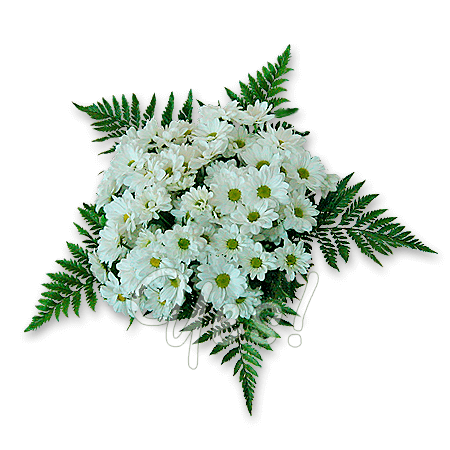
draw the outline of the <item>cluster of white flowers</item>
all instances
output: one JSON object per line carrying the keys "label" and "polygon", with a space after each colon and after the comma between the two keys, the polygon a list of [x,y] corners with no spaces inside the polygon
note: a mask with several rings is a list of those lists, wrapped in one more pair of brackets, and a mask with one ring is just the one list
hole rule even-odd
{"label": "cluster of white flowers", "polygon": [[[291,281],[298,273],[307,274],[311,255],[306,253],[301,240],[289,239],[289,230],[299,233],[309,232],[316,223],[317,210],[311,199],[313,195],[323,195],[336,188],[337,176],[327,175],[320,159],[303,148],[305,138],[291,128],[275,127],[268,123],[273,117],[268,104],[258,102],[244,110],[233,101],[225,106],[201,106],[198,123],[175,121],[162,128],[153,118],[140,130],[130,129],[117,146],[116,154],[99,187],[96,207],[104,210],[108,222],[101,232],[97,252],[91,255],[92,270],[101,284],[101,294],[115,311],[133,315],[133,307],[150,312],[157,319],[169,319],[174,308],[184,302],[186,293],[203,294],[208,302],[231,318],[250,318],[261,301],[263,290],[250,288],[250,280],[264,280],[268,271],[282,270]],[[132,296],[151,274],[161,268],[176,269],[177,277],[164,276],[146,284],[138,304],[131,301]]]}

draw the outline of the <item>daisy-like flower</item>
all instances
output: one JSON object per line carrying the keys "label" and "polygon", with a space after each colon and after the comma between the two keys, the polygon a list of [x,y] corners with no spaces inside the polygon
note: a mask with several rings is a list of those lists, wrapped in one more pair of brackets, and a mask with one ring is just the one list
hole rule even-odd
{"label": "daisy-like flower", "polygon": [[137,272],[135,262],[136,256],[139,255],[141,249],[139,247],[135,247],[128,253],[126,257],[121,260],[116,266],[119,271],[120,284],[124,292],[127,294],[134,292],[139,286],[140,282],[142,278]]}
{"label": "daisy-like flower", "polygon": [[89,251],[88,257],[91,271],[95,277],[101,284],[105,284],[108,278],[108,274],[105,266],[100,260],[96,252],[95,251],[91,253]]}
{"label": "daisy-like flower", "polygon": [[167,185],[169,190],[180,181],[182,175],[185,171],[184,162],[184,157],[176,152],[173,148],[162,150],[159,156],[162,166],[162,168],[166,174],[164,180]]}
{"label": "daisy-like flower", "polygon": [[155,225],[150,225],[149,228],[144,228],[140,230],[138,236],[136,240],[136,246],[142,248],[146,247],[153,242],[157,242],[162,243],[161,239],[162,235],[162,230]]}
{"label": "daisy-like flower", "polygon": [[187,122],[183,121],[172,121],[167,127],[159,129],[158,135],[154,139],[156,143],[159,148],[165,148],[170,147],[171,144],[181,144],[186,142],[186,138],[192,133],[193,125]]}
{"label": "daisy-like flower", "polygon": [[172,302],[180,306],[185,302],[185,292],[192,293],[192,288],[188,283],[189,279],[193,272],[192,270],[187,268],[185,264],[181,263],[179,264],[173,263],[172,268],[166,261],[167,266],[176,271],[177,276],[169,276],[165,277],[165,281],[160,293],[161,299],[163,301]]}
{"label": "daisy-like flower", "polygon": [[276,146],[278,149],[285,150],[297,149],[301,148],[306,141],[306,139],[302,136],[293,132],[292,129],[286,129],[282,127],[276,129],[270,125],[268,125],[265,131],[259,131],[259,134],[264,140],[267,144]]}
{"label": "daisy-like flower", "polygon": [[160,185],[154,184],[156,185],[149,186],[142,190],[140,194],[136,195],[136,200],[138,215],[138,223],[145,223],[150,221],[155,218],[159,218],[158,211],[168,211],[172,209],[171,197],[166,188]]}
{"label": "daisy-like flower", "polygon": [[167,253],[165,248],[160,242],[152,242],[144,248],[137,248],[133,249],[130,255],[131,263],[137,278],[141,281],[152,273],[161,268],[166,267],[166,263]]}
{"label": "daisy-like flower", "polygon": [[198,277],[200,280],[196,285],[197,289],[201,290],[202,294],[207,302],[213,303],[214,308],[218,309],[228,300],[233,300],[239,298],[245,291],[247,284],[244,276],[237,267],[229,262],[222,256],[211,256],[208,264],[203,264],[198,267]]}
{"label": "daisy-like flower", "polygon": [[224,152],[224,156],[228,158],[241,153],[245,151],[250,143],[254,142],[255,139],[253,134],[250,134],[244,126],[234,127],[229,136],[229,142],[227,150]]}
{"label": "daisy-like flower", "polygon": [[119,230],[121,232],[125,231],[129,233],[133,232],[136,228],[136,223],[138,219],[138,205],[130,191],[126,191],[121,197],[114,197],[114,200],[110,204],[105,205],[104,210],[105,211],[107,220],[118,224]]}
{"label": "daisy-like flower", "polygon": [[263,281],[268,270],[272,270],[277,267],[276,260],[274,255],[264,250],[260,242],[246,248],[243,252],[240,258],[240,263],[245,273],[249,275],[251,279],[259,278],[257,280]]}
{"label": "daisy-like flower", "polygon": [[267,122],[275,117],[273,114],[269,114],[270,110],[272,109],[272,105],[269,105],[268,102],[261,102],[257,99],[254,105],[248,105],[247,109],[244,113],[242,119],[242,123],[249,125],[255,125]]}
{"label": "daisy-like flower", "polygon": [[251,239],[241,234],[239,228],[236,224],[231,224],[233,225],[225,226],[217,231],[212,237],[212,246],[218,253],[224,256],[228,259],[238,261],[239,257],[244,249],[251,244]]}
{"label": "daisy-like flower", "polygon": [[127,252],[127,248],[123,245],[126,244],[126,238],[119,231],[119,227],[117,223],[108,223],[100,232],[100,238],[97,253],[100,261],[107,263],[110,265],[120,257],[124,256]]}
{"label": "daisy-like flower", "polygon": [[222,172],[226,170],[238,173],[235,159],[232,159],[227,161],[216,161],[212,163],[206,167],[206,175],[204,180],[205,186],[211,186],[214,182],[215,178],[221,174]]}
{"label": "daisy-like flower", "polygon": [[338,182],[339,182],[340,178],[338,175],[334,174],[328,174],[323,182],[323,183],[320,189],[321,189],[321,194],[322,198],[327,196],[329,192],[333,192],[336,191]]}
{"label": "daisy-like flower", "polygon": [[303,241],[295,244],[286,239],[282,248],[277,248],[275,252],[277,260],[277,264],[280,269],[286,271],[289,281],[293,281],[297,273],[306,274],[310,265],[311,255],[305,252]]}
{"label": "daisy-like flower", "polygon": [[263,199],[250,204],[242,204],[237,206],[236,210],[231,215],[231,220],[235,223],[239,225],[243,234],[258,234],[262,228],[271,228],[273,221],[277,220],[279,216],[273,209],[269,207],[267,200]]}
{"label": "daisy-like flower", "polygon": [[134,317],[134,314],[137,310],[137,304],[129,298],[126,297],[126,294],[119,282],[111,271],[108,276],[108,279],[105,285],[100,287],[100,292],[102,296],[108,304],[112,306],[115,312],[120,312],[128,316]]}
{"label": "daisy-like flower", "polygon": [[312,157],[308,151],[304,150],[298,152],[292,153],[288,161],[283,163],[283,167],[290,182],[297,187],[305,186],[312,191],[319,189],[322,185],[325,179],[325,169],[319,158],[316,156]]}
{"label": "daisy-like flower", "polygon": [[134,143],[130,143],[124,144],[122,143],[117,146],[115,155],[111,163],[111,169],[115,177],[121,185],[127,177],[137,171],[142,171],[143,168],[146,161],[143,150]]}
{"label": "daisy-like flower", "polygon": [[244,190],[246,189],[244,177],[232,170],[222,169],[214,178],[211,185],[211,189],[214,195],[211,201],[218,209],[223,214],[229,214],[236,210],[237,206],[242,203]]}
{"label": "daisy-like flower", "polygon": [[264,293],[260,290],[246,290],[243,295],[234,300],[227,301],[223,306],[222,310],[227,319],[232,320],[241,317],[248,319],[255,314],[256,310],[255,308],[261,304],[260,296]]}
{"label": "daisy-like flower", "polygon": [[276,146],[274,145],[269,145],[261,139],[250,144],[246,150],[239,154],[242,159],[247,165],[255,167],[259,169],[265,165],[271,166],[275,166],[280,167],[281,163],[281,156]]}
{"label": "daisy-like flower", "polygon": [[246,188],[244,191],[244,199],[245,203],[251,203],[261,199],[266,199],[271,207],[277,208],[281,204],[287,204],[289,201],[288,192],[289,186],[284,180],[284,174],[280,172],[279,168],[275,166],[270,166],[264,165],[259,170],[254,167],[248,167],[248,175],[246,178]]}
{"label": "daisy-like flower", "polygon": [[157,146],[156,142],[156,138],[161,131],[162,133],[162,127],[159,126],[155,118],[150,119],[152,120],[147,121],[146,125],[142,129],[137,131],[137,135],[138,137],[137,141],[138,145],[145,149],[151,149]]}
{"label": "daisy-like flower", "polygon": [[99,185],[97,192],[96,209],[97,211],[102,207],[109,203],[113,200],[113,195],[117,193],[121,186],[110,167],[104,174],[103,178]]}
{"label": "daisy-like flower", "polygon": [[164,242],[167,254],[173,259],[177,261],[181,261],[187,264],[196,259],[204,248],[206,244],[206,240],[201,236],[203,232],[203,228],[190,224],[185,226],[181,226],[177,224],[172,229],[165,232],[163,236],[163,242]]}
{"label": "daisy-like flower", "polygon": [[298,191],[294,191],[291,202],[284,209],[285,220],[283,221],[285,230],[292,229],[300,233],[307,231],[311,231],[313,226],[314,226],[318,223],[314,217],[320,213],[318,211],[314,206],[311,201],[302,195]]}
{"label": "daisy-like flower", "polygon": [[150,153],[145,153],[145,159],[146,161],[142,170],[137,170],[133,171],[126,176],[123,183],[130,188],[131,191],[136,192],[141,192],[145,187],[160,183],[162,182],[167,175],[163,167],[162,161],[158,154]]}
{"label": "daisy-like flower", "polygon": [[151,312],[153,317],[159,321],[164,320],[168,320],[175,305],[175,302],[168,302],[167,300],[163,300],[161,296],[161,292],[162,288],[156,285],[147,287],[144,291],[144,295],[142,300],[141,307],[146,310]]}
{"label": "daisy-like flower", "polygon": [[188,212],[190,216],[195,219],[201,215],[208,213],[212,210],[211,200],[213,193],[208,190],[205,186],[198,188],[192,188],[181,197],[181,202],[180,207],[181,211]]}

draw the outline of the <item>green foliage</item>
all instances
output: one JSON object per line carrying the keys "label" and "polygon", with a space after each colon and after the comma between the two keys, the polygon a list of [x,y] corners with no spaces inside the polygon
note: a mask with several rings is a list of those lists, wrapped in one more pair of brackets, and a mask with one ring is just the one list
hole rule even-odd
{"label": "green foliage", "polygon": [[161,124],[164,127],[169,125],[172,120],[174,107],[174,95],[172,91],[171,93],[168,102],[164,111],[162,115],[162,119]]}
{"label": "green foliage", "polygon": [[[277,59],[275,63],[269,63],[256,73],[256,78],[248,74],[248,85],[240,81],[240,95],[236,94],[228,88],[225,88],[228,95],[231,100],[235,100],[245,108],[249,105],[253,105],[258,100],[262,102],[266,101],[275,108],[283,103],[290,101],[278,95],[287,90],[281,85],[288,80],[282,77],[292,70],[288,65],[291,55],[290,44],[286,49]],[[291,108],[289,109],[280,109],[274,113],[278,117],[285,117],[296,112],[298,108]]]}
{"label": "green foliage", "polygon": [[144,111],[143,117],[142,126],[145,126],[147,122],[148,121],[152,119],[154,115],[156,106],[156,97],[154,93],[151,100],[151,101],[145,112]]}
{"label": "green foliage", "polygon": [[[88,106],[82,106],[74,103],[76,108],[88,114],[94,121],[91,125],[95,130],[107,134],[94,140],[94,142],[101,142],[112,139],[117,139],[124,135],[130,127],[139,128],[140,120],[140,109],[139,102],[135,94],[132,94],[131,109],[129,103],[125,96],[122,94],[121,105],[115,96],[112,97],[112,103],[108,102],[104,97],[101,101]],[[110,153],[114,151],[117,142],[108,150],[101,153]]]}
{"label": "green foliage", "polygon": [[192,122],[193,104],[193,99],[192,88],[189,92],[188,97],[179,113],[178,118],[180,120],[189,121],[187,122]]}
{"label": "green foliage", "polygon": [[349,181],[354,174],[350,174],[340,181],[335,192],[331,192],[318,203],[319,214],[316,227],[312,234],[317,240],[328,264],[338,270],[338,258],[340,257],[347,263],[350,253],[350,240],[354,241],[361,252],[376,263],[381,265],[377,254],[388,255],[392,253],[392,248],[405,247],[432,253],[436,253],[425,245],[402,226],[395,222],[396,217],[382,217],[387,209],[366,210],[370,203],[376,198],[377,194],[367,195],[356,197],[365,182],[361,182],[349,187]]}
{"label": "green foliage", "polygon": [[95,292],[96,280],[90,269],[89,256],[89,250],[97,247],[98,236],[106,221],[105,216],[100,212],[96,212],[93,205],[84,204],[79,210],[84,219],[90,227],[89,231],[76,224],[78,231],[85,239],[86,249],[77,244],[67,243],[68,248],[72,256],[72,259],[64,259],[56,261],[65,271],[47,274],[51,281],[43,284],[46,289],[36,307],[38,311],[27,328],[25,332],[37,329],[50,320],[54,316],[59,321],[61,311],[67,318],[70,306],[78,317],[83,292],[90,308],[95,311],[95,306],[97,302],[97,296]]}

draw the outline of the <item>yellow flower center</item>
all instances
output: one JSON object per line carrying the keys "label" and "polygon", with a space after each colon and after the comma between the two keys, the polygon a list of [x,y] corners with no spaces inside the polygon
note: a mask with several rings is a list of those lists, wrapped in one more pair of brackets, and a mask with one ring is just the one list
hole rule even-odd
{"label": "yellow flower center", "polygon": [[250,264],[252,268],[260,268],[262,266],[262,262],[261,258],[257,257],[255,257],[251,259]]}
{"label": "yellow flower center", "polygon": [[299,171],[298,172],[299,176],[301,179],[305,179],[309,178],[310,174],[308,170],[305,168],[301,168],[297,170]]}
{"label": "yellow flower center", "polygon": [[239,244],[237,240],[235,239],[229,239],[226,244],[227,248],[231,250],[235,250],[238,246]]}
{"label": "yellow flower center", "polygon": [[184,238],[180,238],[178,242],[178,244],[179,248],[183,250],[187,250],[188,249],[190,245],[190,241],[188,239]]}
{"label": "yellow flower center", "polygon": [[118,293],[117,300],[118,300],[122,302],[125,302],[126,300],[126,299],[123,295],[119,294]]}
{"label": "yellow flower center", "polygon": [[260,218],[260,216],[259,212],[255,211],[248,213],[247,219],[252,223],[256,221]]}
{"label": "yellow flower center", "polygon": [[296,264],[297,260],[297,257],[294,255],[291,254],[286,256],[286,261],[287,265],[291,266]]}
{"label": "yellow flower center", "polygon": [[304,214],[302,209],[297,207],[298,208],[294,208],[294,213],[296,217],[301,218],[302,218]]}
{"label": "yellow flower center", "polygon": [[258,197],[263,198],[269,198],[271,195],[271,190],[269,186],[263,185],[264,186],[260,186],[257,190],[257,193]]}
{"label": "yellow flower center", "polygon": [[158,268],[160,265],[161,261],[162,260],[154,257],[153,256],[150,260],[150,263],[153,267]]}
{"label": "yellow flower center", "polygon": [[256,165],[256,168],[259,170],[261,167],[265,165],[270,166],[270,163],[269,162],[265,160],[263,160],[259,161]]}
{"label": "yellow flower center", "polygon": [[125,223],[130,217],[128,214],[124,214],[123,219]]}
{"label": "yellow flower center", "polygon": [[230,277],[227,273],[223,273],[218,275],[215,280],[218,287],[223,289],[227,287],[229,285],[230,281]]}
{"label": "yellow flower center", "polygon": [[228,199],[231,201],[236,202],[240,200],[241,196],[241,191],[238,189],[233,188],[228,191]]}

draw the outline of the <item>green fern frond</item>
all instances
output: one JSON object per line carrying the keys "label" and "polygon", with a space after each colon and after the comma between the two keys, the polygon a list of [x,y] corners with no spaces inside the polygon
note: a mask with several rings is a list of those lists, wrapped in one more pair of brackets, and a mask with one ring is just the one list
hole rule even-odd
{"label": "green fern frond", "polygon": [[[90,308],[95,311],[97,296],[95,289],[98,283],[91,271],[89,260],[89,251],[79,245],[67,242],[67,246],[73,258],[55,261],[66,271],[47,274],[51,281],[42,285],[48,290],[41,294],[42,297],[36,307],[38,311],[24,332],[35,330],[50,320],[53,316],[59,321],[61,312],[68,318],[70,305],[78,317],[81,303],[81,297],[83,292]],[[82,236],[88,238],[86,248],[96,248],[100,230],[105,226],[106,219],[102,213],[96,212],[93,205],[84,204],[79,210],[81,214],[89,226],[90,232],[76,224],[77,229]]]}
{"label": "green fern frond", "polygon": [[142,126],[145,126],[147,122],[148,121],[152,119],[154,115],[156,106],[156,97],[154,93],[151,100],[143,115],[143,116]]}
{"label": "green fern frond", "polygon": [[313,235],[317,240],[327,263],[332,267],[338,270],[337,260],[339,256],[347,263],[350,255],[350,240],[354,242],[360,251],[377,264],[382,265],[376,254],[387,255],[391,254],[394,248],[405,247],[431,253],[436,253],[425,245],[402,226],[395,222],[396,217],[381,217],[388,209],[379,209],[371,211],[365,210],[378,195],[374,194],[356,197],[364,183],[363,181],[350,187],[348,184],[353,174],[350,174],[340,181],[335,192],[331,192],[319,202],[318,209],[317,227],[313,230]]}
{"label": "green fern frond", "polygon": [[[287,80],[283,76],[293,69],[288,67],[291,54],[290,46],[288,46],[284,52],[279,56],[274,64],[270,63],[257,72],[256,77],[248,74],[248,84],[241,81],[239,82],[240,90],[240,96],[229,89],[225,88],[228,96],[232,100],[236,100],[241,106],[245,108],[249,105],[254,104],[256,100],[268,102],[274,109],[283,103],[288,102],[287,98],[278,96],[287,90],[282,86]],[[297,112],[298,108],[290,108],[288,109],[280,109],[275,111],[276,117],[286,117]]]}
{"label": "green fern frond", "polygon": [[178,119],[183,121],[192,122],[193,104],[193,96],[192,89],[191,89],[188,94],[188,95],[187,99],[183,105],[183,106],[178,115]]}
{"label": "green fern frond", "polygon": [[168,102],[164,111],[162,115],[162,119],[161,124],[164,127],[169,125],[172,120],[174,107],[174,95],[172,91],[171,93]]}

